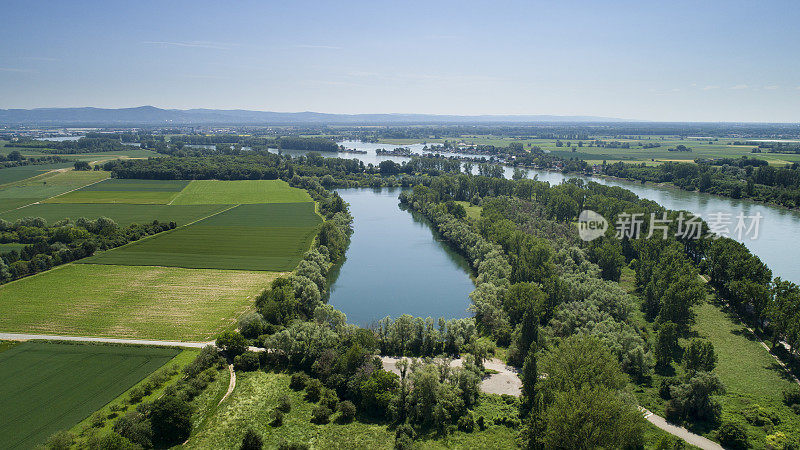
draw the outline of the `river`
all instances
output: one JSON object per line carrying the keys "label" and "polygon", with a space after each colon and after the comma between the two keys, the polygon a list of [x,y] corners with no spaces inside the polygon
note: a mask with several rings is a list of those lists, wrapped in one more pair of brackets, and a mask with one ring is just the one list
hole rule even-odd
{"label": "river", "polygon": [[[728,227],[733,233],[737,215],[741,213],[745,216],[761,215],[758,236],[754,239],[743,236],[742,242],[756,255],[769,266],[774,275],[800,284],[800,263],[794,252],[800,250],[800,212],[783,208],[761,204],[747,200],[739,200],[696,192],[690,192],[675,188],[606,178],[577,176],[572,174],[565,175],[559,172],[539,170],[526,170],[527,175],[556,185],[569,178],[579,178],[598,182],[602,184],[618,186],[630,190],[642,198],[650,199],[672,210],[685,210],[709,220],[711,214],[722,213],[731,215],[732,224]],[[400,163],[410,158],[391,156],[377,156],[374,151],[379,148],[392,149],[399,145],[365,143],[354,141],[341,142],[346,148],[366,150],[367,154],[338,153],[341,158],[354,158],[376,165],[383,160],[390,159]],[[415,152],[422,152],[423,144],[406,145]],[[505,166],[505,176],[510,178],[515,169]]]}

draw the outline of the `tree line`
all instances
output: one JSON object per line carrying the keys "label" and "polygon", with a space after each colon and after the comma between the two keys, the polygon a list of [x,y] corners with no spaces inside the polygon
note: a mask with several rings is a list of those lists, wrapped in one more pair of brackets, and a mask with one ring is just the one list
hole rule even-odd
{"label": "tree line", "polygon": [[176,228],[175,222],[161,223],[154,221],[149,224],[132,224],[122,228],[112,220],[104,217],[93,219],[80,218],[74,221],[68,218],[59,221],[49,226],[43,218],[30,217],[11,222],[0,218],[0,244],[24,244],[20,250],[16,249],[0,254],[0,284],[51,269],[53,267],[93,255],[95,251],[111,249],[147,236]]}

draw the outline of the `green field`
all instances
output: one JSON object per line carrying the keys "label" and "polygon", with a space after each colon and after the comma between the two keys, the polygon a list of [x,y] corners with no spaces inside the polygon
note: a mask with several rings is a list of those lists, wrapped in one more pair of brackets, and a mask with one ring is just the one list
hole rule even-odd
{"label": "green field", "polygon": [[15,346],[0,354],[0,407],[5,417],[0,423],[0,447],[6,449],[27,449],[43,443],[50,435],[58,430],[71,427],[101,407],[177,355],[180,350],[165,348],[112,346],[29,342]]}
{"label": "green field", "polygon": [[280,203],[240,205],[186,227],[180,228],[81,260],[84,264],[155,265],[176,267],[280,271],[290,271],[296,266],[312,242],[321,219],[315,212],[313,203]]}
{"label": "green field", "polygon": [[194,180],[170,203],[176,205],[199,204],[234,204],[312,202],[308,193],[304,190],[291,187],[284,180],[250,180],[234,181]]}
{"label": "green field", "polygon": [[71,167],[72,163],[55,163],[57,164],[33,165],[29,165],[25,166],[4,168],[0,169],[0,185],[6,184],[22,180],[51,171],[52,170]]}
{"label": "green field", "polygon": [[79,264],[68,264],[0,286],[0,331],[66,335],[141,338],[193,341],[207,341],[234,324],[236,319],[251,307],[254,298],[279,274],[271,272],[169,268],[162,267]]}
{"label": "green field", "polygon": [[178,226],[185,225],[191,222],[218,212],[228,207],[227,205],[183,205],[177,206],[133,204],[73,204],[39,203],[0,214],[0,218],[11,221],[26,217],[41,217],[51,224],[62,219],[67,218],[74,220],[81,217],[90,218],[107,217],[113,219],[117,224],[124,226],[134,223],[149,223],[156,219],[162,222],[175,221]]}
{"label": "green field", "polygon": [[41,201],[60,194],[103,180],[109,176],[109,172],[97,171],[78,171],[70,170],[62,172],[51,172],[8,184],[0,187],[0,212],[2,212]]}
{"label": "green field", "polygon": [[143,180],[110,179],[48,200],[49,203],[104,203],[151,204],[169,204],[181,190],[187,186],[188,181],[168,180]]}

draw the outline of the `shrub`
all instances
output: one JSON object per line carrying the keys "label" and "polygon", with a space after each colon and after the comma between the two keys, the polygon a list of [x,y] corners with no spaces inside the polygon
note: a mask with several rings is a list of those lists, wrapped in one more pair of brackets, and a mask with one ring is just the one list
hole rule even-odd
{"label": "shrub", "polygon": [[343,401],[338,404],[338,409],[340,414],[340,418],[345,421],[352,421],[357,413],[356,408],[354,404],[350,401]]}
{"label": "shrub", "polygon": [[52,435],[47,441],[46,445],[47,449],[52,450],[68,450],[73,445],[74,441],[74,436],[66,430],[62,430]]}
{"label": "shrub", "polygon": [[717,359],[713,345],[710,341],[698,339],[693,339],[685,351],[683,357],[684,364],[687,370],[692,371],[712,371],[716,365]]}
{"label": "shrub", "polygon": [[466,415],[460,417],[457,424],[459,430],[469,433],[473,432],[475,424],[471,413],[467,413]]}
{"label": "shrub", "polygon": [[780,423],[780,417],[775,412],[768,408],[765,408],[759,405],[754,404],[745,409],[742,414],[747,422],[755,426],[774,425]]}
{"label": "shrub", "polygon": [[280,409],[276,409],[273,413],[273,418],[271,422],[271,425],[277,427],[281,426],[283,424],[284,414]]}
{"label": "shrub", "polygon": [[254,371],[259,369],[259,355],[255,352],[247,351],[239,355],[234,358],[234,366],[235,370],[246,371]]}
{"label": "shrub", "polygon": [[136,386],[130,390],[129,395],[129,403],[133,405],[134,404],[138,403],[147,395],[144,389],[140,386]]}
{"label": "shrub", "polygon": [[104,426],[105,422],[105,416],[99,412],[97,412],[92,415],[90,420],[91,422],[91,426],[95,428],[99,428]]}
{"label": "shrub", "polygon": [[143,448],[148,448],[152,447],[152,431],[151,424],[144,413],[135,410],[130,411],[115,422],[113,427],[113,431]]}
{"label": "shrub", "polygon": [[320,380],[316,379],[310,379],[305,387],[306,393],[309,401],[314,402],[318,402],[323,391],[324,387]]}
{"label": "shrub", "polygon": [[192,409],[187,401],[176,396],[164,396],[154,401],[151,407],[150,416],[153,433],[153,445],[169,447],[182,443],[188,438],[191,431],[192,423]]}
{"label": "shrub", "polygon": [[313,409],[312,414],[312,422],[319,424],[324,424],[329,422],[330,416],[332,412],[328,407],[323,405],[319,405]]}
{"label": "shrub", "polygon": [[486,429],[485,419],[484,416],[479,416],[477,420],[477,424],[480,430],[483,431]]}
{"label": "shrub", "polygon": [[261,450],[263,446],[262,438],[254,431],[252,429],[248,428],[243,438],[240,448],[240,450]]}
{"label": "shrub", "polygon": [[195,359],[183,369],[184,374],[191,378],[195,377],[204,371],[212,367],[219,367],[224,361],[216,347],[212,345],[208,345],[203,348]]}
{"label": "shrub", "polygon": [[306,385],[308,384],[309,378],[307,374],[303,372],[294,373],[291,377],[290,384],[290,388],[296,391],[305,389]]}
{"label": "shrub", "polygon": [[397,427],[395,435],[395,448],[403,450],[413,448],[413,442],[416,437],[416,434],[413,428],[409,424],[405,423]]}
{"label": "shrub", "polygon": [[734,422],[726,422],[721,426],[717,432],[717,435],[720,442],[725,448],[736,449],[747,449],[749,445],[746,432],[743,426]]}
{"label": "shrub", "polygon": [[277,409],[285,413],[287,413],[291,411],[291,401],[290,397],[286,394],[284,394],[279,400]]}
{"label": "shrub", "polygon": [[327,407],[332,411],[336,409],[339,402],[339,398],[334,390],[325,388],[322,391],[320,398],[320,404],[321,404]]}
{"label": "shrub", "polygon": [[795,386],[791,388],[784,390],[783,393],[784,403],[788,406],[792,406],[800,403],[800,387]]}
{"label": "shrub", "polygon": [[671,399],[671,389],[675,386],[680,385],[680,381],[674,377],[669,378],[663,378],[659,386],[659,392],[658,390],[659,395],[662,399],[667,400]]}

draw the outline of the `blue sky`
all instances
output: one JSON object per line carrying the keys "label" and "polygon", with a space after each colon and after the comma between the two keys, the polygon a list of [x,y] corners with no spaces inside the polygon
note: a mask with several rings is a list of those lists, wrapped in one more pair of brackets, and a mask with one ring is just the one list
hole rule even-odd
{"label": "blue sky", "polygon": [[795,1],[575,1],[475,2],[466,1],[272,2],[238,2],[173,1],[157,2],[3,1],[0,8],[0,108],[79,106],[125,107],[149,104],[169,108],[210,108],[351,113],[530,114],[586,115],[667,121],[800,121],[800,5]]}

